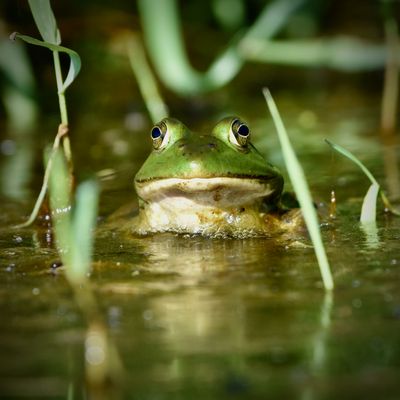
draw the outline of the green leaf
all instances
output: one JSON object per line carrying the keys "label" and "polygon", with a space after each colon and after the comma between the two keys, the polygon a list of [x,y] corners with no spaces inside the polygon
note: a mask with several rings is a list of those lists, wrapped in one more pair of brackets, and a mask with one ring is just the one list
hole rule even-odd
{"label": "green leaf", "polygon": [[51,7],[49,0],[28,0],[29,5],[35,22],[38,29],[44,41],[52,44],[59,45],[61,42],[60,34],[59,33],[56,20]]}
{"label": "green leaf", "polygon": [[70,58],[70,64],[68,73],[66,78],[61,88],[60,92],[63,93],[70,85],[74,80],[78,74],[80,70],[81,66],[81,61],[79,55],[74,51],[65,47],[39,40],[26,35],[24,35],[17,33],[13,33],[10,37],[11,39],[18,38],[26,42],[27,43],[47,48],[55,52],[62,52],[68,54]]}
{"label": "green leaf", "polygon": [[277,130],[282,152],[291,182],[296,195],[301,207],[305,222],[313,244],[325,289],[332,291],[334,284],[329,264],[321,236],[317,214],[315,209],[303,170],[297,158],[275,103],[269,90],[265,88],[263,91],[268,106]]}

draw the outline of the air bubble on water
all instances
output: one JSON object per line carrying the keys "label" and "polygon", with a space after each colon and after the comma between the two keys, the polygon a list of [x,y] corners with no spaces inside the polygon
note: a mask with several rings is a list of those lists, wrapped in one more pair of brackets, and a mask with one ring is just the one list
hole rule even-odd
{"label": "air bubble on water", "polygon": [[13,271],[16,265],[17,264],[12,263],[10,264],[6,267],[6,271],[9,272]]}
{"label": "air bubble on water", "polygon": [[13,240],[17,243],[21,243],[23,242],[23,238],[22,237],[18,235],[14,235]]}

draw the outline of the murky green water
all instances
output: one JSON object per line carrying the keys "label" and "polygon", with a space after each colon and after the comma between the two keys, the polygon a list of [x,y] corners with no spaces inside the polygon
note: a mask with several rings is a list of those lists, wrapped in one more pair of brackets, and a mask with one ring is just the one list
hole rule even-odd
{"label": "murky green water", "polygon": [[[122,398],[143,399],[231,398],[350,399],[396,399],[400,392],[400,335],[399,252],[400,220],[380,213],[377,236],[367,237],[357,222],[361,198],[369,185],[359,172],[337,156],[333,156],[322,143],[323,131],[308,137],[305,128],[295,135],[317,201],[328,201],[331,187],[336,189],[339,199],[338,218],[324,224],[323,232],[337,288],[332,295],[324,293],[313,250],[304,236],[296,244],[269,239],[223,240],[162,235],[139,239],[128,238],[123,233],[106,229],[100,224],[91,280],[100,309],[123,365]],[[45,235],[32,229],[13,230],[8,227],[27,213],[28,205],[4,199],[0,245],[1,284],[0,387],[2,398],[66,398],[69,389],[78,399],[82,396],[89,355],[84,350],[87,321],[78,306],[60,268],[51,268],[59,256],[46,244]],[[117,176],[104,184],[101,213],[103,217],[133,197],[127,184],[133,173],[126,173],[124,161]],[[380,152],[373,139],[358,137],[357,142],[367,162],[382,177]],[[351,126],[352,118],[338,118],[337,124],[329,124],[328,137],[340,141],[342,123]],[[267,145],[278,163],[275,140],[271,134]],[[356,126],[358,135],[363,133],[363,124]],[[261,148],[264,139],[259,135]]]}

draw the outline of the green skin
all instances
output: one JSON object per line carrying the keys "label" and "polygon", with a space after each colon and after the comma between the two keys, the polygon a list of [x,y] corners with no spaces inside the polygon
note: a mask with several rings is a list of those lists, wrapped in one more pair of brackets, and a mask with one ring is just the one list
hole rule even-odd
{"label": "green skin", "polygon": [[[183,124],[176,119],[166,118],[161,123],[166,131],[167,139],[160,147],[153,150],[135,177],[135,186],[139,197],[141,210],[145,210],[150,217],[157,212],[149,210],[154,199],[150,195],[146,198],[146,192],[142,190],[144,186],[166,181],[171,178],[190,180],[194,178],[213,179],[214,185],[209,191],[216,190],[215,182],[221,180],[224,189],[231,190],[225,200],[223,210],[231,210],[235,207],[241,206],[240,182],[257,182],[261,189],[259,197],[256,188],[255,198],[257,197],[257,210],[270,206],[274,207],[279,201],[283,188],[283,178],[278,169],[267,162],[257,149],[247,139],[246,143],[241,145],[232,138],[233,132],[232,124],[237,121],[237,117],[228,117],[219,122],[214,128],[210,135],[200,135],[193,133]],[[189,232],[198,232],[190,228],[176,228],[176,224],[171,220],[172,231]],[[180,196],[196,201],[196,192],[186,196],[186,192],[182,191]],[[146,230],[152,232],[169,230],[164,226],[159,229],[153,226],[153,227]],[[236,178],[234,189],[229,188],[229,180],[223,178]],[[172,193],[176,196],[176,187],[173,192],[164,191],[161,197],[164,199]],[[233,204],[227,207],[226,200],[231,195]],[[152,196],[157,195],[157,185],[156,190],[152,190]],[[267,193],[266,188],[268,186],[268,193],[264,198],[262,193]],[[201,203],[201,197],[199,192],[198,198]],[[203,189],[202,196],[207,191]],[[180,213],[186,212],[184,208]],[[187,212],[192,212],[190,207]],[[218,209],[218,203],[214,209]],[[238,229],[242,228],[239,223]]]}
{"label": "green skin", "polygon": [[[154,149],[135,176],[135,182],[143,182],[153,180],[169,178],[192,178],[233,177],[245,179],[256,179],[272,181],[275,188],[276,199],[281,194],[283,186],[283,178],[278,169],[267,162],[254,146],[250,142],[246,148],[241,148],[229,142],[229,132],[233,117],[227,117],[217,124],[210,135],[200,135],[193,133],[183,124],[175,119],[169,118],[165,120],[170,131],[170,139],[166,147],[159,150]],[[197,167],[194,171],[192,164],[195,160]]]}

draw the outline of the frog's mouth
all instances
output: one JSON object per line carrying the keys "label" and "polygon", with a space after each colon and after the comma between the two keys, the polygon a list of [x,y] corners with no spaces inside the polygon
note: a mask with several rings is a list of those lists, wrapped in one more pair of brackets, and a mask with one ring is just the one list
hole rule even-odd
{"label": "frog's mouth", "polygon": [[158,202],[167,203],[171,202],[171,206],[177,207],[181,204],[187,201],[205,206],[218,207],[240,206],[240,205],[253,203],[261,199],[274,195],[280,188],[280,184],[277,185],[276,176],[270,179],[234,177],[214,177],[210,178],[191,178],[187,179],[179,178],[170,178],[146,181],[136,181],[135,185],[138,196],[147,203]]}

